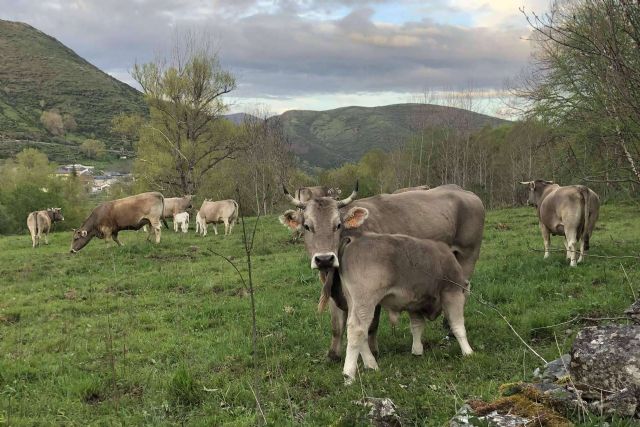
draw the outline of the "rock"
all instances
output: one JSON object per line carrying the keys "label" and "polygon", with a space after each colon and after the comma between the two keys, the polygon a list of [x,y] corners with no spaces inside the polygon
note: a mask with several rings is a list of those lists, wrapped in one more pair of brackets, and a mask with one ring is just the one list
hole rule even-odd
{"label": "rock", "polygon": [[570,371],[574,381],[577,385],[611,393],[616,393],[629,386],[635,386],[640,387],[640,325],[603,325],[583,328],[577,335],[572,347],[571,354]]}
{"label": "rock", "polygon": [[640,324],[640,299],[638,299],[624,312],[634,323],[639,324]]}
{"label": "rock", "polygon": [[368,407],[372,407],[368,415],[371,420],[372,425],[379,427],[399,427],[402,425],[399,417],[397,413],[396,407],[392,400],[388,398],[381,398],[367,397],[354,403]]}
{"label": "rock", "polygon": [[568,354],[564,354],[559,358],[550,362],[545,365],[544,370],[541,376],[542,382],[555,382],[560,379],[565,377],[569,374],[568,370],[571,359],[571,356]]}
{"label": "rock", "polygon": [[632,417],[637,414],[639,414],[640,408],[640,387],[631,386],[608,396],[601,401],[597,400],[593,402],[594,413],[601,413],[609,415],[616,415],[622,417]]}
{"label": "rock", "polygon": [[469,405],[465,404],[461,408],[450,421],[449,426],[452,427],[466,427],[470,426],[483,427],[487,426],[494,427],[509,427],[526,426],[531,420],[530,419],[509,414],[499,414],[496,410],[482,417],[476,416],[473,410]]}

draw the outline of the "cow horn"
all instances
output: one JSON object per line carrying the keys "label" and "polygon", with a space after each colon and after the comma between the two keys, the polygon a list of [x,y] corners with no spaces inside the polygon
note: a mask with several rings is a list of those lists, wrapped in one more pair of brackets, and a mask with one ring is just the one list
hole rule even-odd
{"label": "cow horn", "polygon": [[356,184],[354,189],[350,196],[345,199],[338,201],[338,208],[344,207],[345,206],[349,204],[356,198],[359,186],[359,182],[360,181],[356,180]]}
{"label": "cow horn", "polygon": [[546,185],[547,184],[551,184],[550,185],[555,183],[556,182],[552,181],[545,180]]}
{"label": "cow horn", "polygon": [[525,185],[529,185],[534,181],[520,181],[520,184]]}
{"label": "cow horn", "polygon": [[284,184],[282,184],[282,187],[285,195],[293,205],[297,207],[297,208],[304,209],[306,208],[306,203],[302,202],[298,199],[294,197],[289,193]]}

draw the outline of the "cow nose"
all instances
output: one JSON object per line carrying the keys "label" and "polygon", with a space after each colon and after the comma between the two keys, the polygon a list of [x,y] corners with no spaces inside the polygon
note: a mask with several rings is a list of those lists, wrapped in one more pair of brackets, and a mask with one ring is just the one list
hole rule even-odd
{"label": "cow nose", "polygon": [[323,254],[319,255],[315,255],[314,257],[315,265],[319,268],[324,268],[333,267],[334,265],[335,255],[333,254]]}

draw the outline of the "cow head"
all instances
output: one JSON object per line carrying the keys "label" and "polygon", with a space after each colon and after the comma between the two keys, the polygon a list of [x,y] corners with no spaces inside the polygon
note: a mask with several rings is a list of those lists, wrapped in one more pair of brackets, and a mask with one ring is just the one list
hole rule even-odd
{"label": "cow head", "polygon": [[311,259],[311,268],[323,270],[339,267],[338,252],[342,229],[350,229],[358,227],[362,224],[368,215],[368,211],[364,208],[358,207],[351,208],[344,216],[340,213],[339,209],[351,203],[357,195],[358,183],[349,198],[338,200],[328,197],[315,198],[305,203],[291,196],[283,186],[285,194],[299,210],[288,210],[280,218],[280,222],[291,229],[300,231],[304,234],[305,247]]}
{"label": "cow head", "polygon": [[64,221],[64,218],[61,211],[61,208],[50,208],[46,210],[52,222]]}
{"label": "cow head", "polygon": [[339,188],[335,187],[328,189],[328,196],[332,198],[337,199],[341,196],[342,192],[343,191]]}
{"label": "cow head", "polygon": [[78,229],[73,229],[73,236],[70,251],[71,253],[75,253],[83,248],[92,238],[94,235],[83,228]]}
{"label": "cow head", "polygon": [[541,200],[544,192],[547,187],[551,185],[554,185],[554,181],[538,180],[533,181],[520,182],[520,184],[529,186],[529,193],[527,203],[529,205],[537,207]]}

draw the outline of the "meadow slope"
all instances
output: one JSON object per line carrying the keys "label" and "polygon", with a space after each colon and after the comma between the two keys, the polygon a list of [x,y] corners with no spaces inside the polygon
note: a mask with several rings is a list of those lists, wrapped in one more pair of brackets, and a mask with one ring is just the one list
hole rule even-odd
{"label": "meadow slope", "polygon": [[[549,360],[558,356],[555,337],[562,352],[567,350],[581,322],[537,330],[578,317],[617,317],[633,300],[633,293],[640,294],[640,266],[636,260],[591,258],[574,270],[568,267],[561,252],[554,252],[549,260],[542,260],[542,242],[533,209],[521,208],[488,212],[483,250],[473,278],[472,295],[466,308],[466,324],[474,356],[463,360],[456,342],[445,342],[440,320],[426,325],[424,357],[412,357],[407,315],[393,331],[385,316],[381,320],[379,372],[362,372],[361,381],[350,387],[343,386],[341,366],[324,359],[329,340],[329,315],[315,313],[320,288],[301,244],[289,243],[290,235],[273,216],[260,219],[253,252],[258,324],[258,368],[252,369],[250,300],[233,268],[207,250],[216,250],[243,264],[240,226],[231,237],[184,235],[165,230],[159,247],[146,242],[144,233],[122,232],[123,248],[95,240],[76,256],[68,253],[71,233],[53,233],[49,246],[32,250],[28,235],[0,237],[0,425],[176,425],[252,425],[256,420],[254,391],[258,394],[265,419],[272,425],[357,425],[366,423],[367,409],[352,403],[363,396],[389,397],[397,404],[405,425],[444,425],[466,398],[494,398],[499,384],[530,379],[532,370],[543,363],[529,352],[493,310],[480,302],[479,296],[495,305],[529,344]],[[627,255],[640,253],[640,205],[618,204],[604,206],[592,243],[592,254]],[[255,371],[259,384],[257,391],[252,387]],[[554,248],[563,247],[559,238],[553,239]]]}

